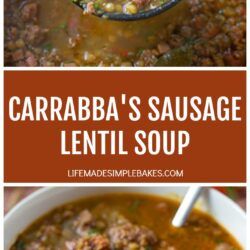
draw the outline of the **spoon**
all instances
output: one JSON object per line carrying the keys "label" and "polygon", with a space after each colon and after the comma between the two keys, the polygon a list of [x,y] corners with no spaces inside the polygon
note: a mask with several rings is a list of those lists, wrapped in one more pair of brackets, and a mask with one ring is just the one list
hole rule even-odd
{"label": "spoon", "polygon": [[176,213],[172,221],[172,225],[177,228],[182,227],[185,223],[189,215],[201,193],[203,189],[203,187],[197,186],[193,187],[190,187],[187,192],[181,203],[181,204]]}
{"label": "spoon", "polygon": [[[155,8],[148,10],[142,11],[135,14],[130,14],[115,12],[106,12],[103,10],[96,12],[93,13],[93,15],[103,18],[111,20],[122,21],[132,21],[146,19],[160,14],[172,8],[180,2],[183,0],[170,0]],[[76,4],[79,7],[84,10],[86,10],[88,4],[84,3],[83,3],[79,0],[72,0],[72,3]]]}

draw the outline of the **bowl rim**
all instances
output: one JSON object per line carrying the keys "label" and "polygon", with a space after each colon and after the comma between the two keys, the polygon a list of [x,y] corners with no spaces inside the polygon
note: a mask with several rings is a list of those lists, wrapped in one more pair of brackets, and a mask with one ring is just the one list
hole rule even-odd
{"label": "bowl rim", "polygon": [[[62,186],[51,186],[47,187],[43,187],[35,191],[23,199],[19,202],[12,208],[8,211],[4,217],[4,224],[10,217],[11,219],[12,214],[18,211],[20,207],[24,205],[30,201],[31,200],[42,194],[43,194],[51,190],[54,190],[58,188],[69,188],[71,187],[85,188],[87,187],[85,186],[72,186],[68,187]],[[230,204],[241,216],[246,218],[246,211],[243,210],[237,203],[227,196],[221,192],[211,187],[206,187],[209,191],[214,192],[222,199],[228,200],[226,201],[230,203]],[[119,188],[127,188],[124,186],[119,186]],[[94,186],[88,186],[87,188],[90,188]],[[151,188],[150,186],[146,186],[144,187]],[[55,208],[51,208],[51,210],[52,210],[57,207],[53,207]],[[104,188],[106,187],[110,187],[108,186],[104,186]],[[115,191],[114,189],[114,193],[118,193]],[[138,187],[136,186],[130,186],[133,187]],[[156,196],[159,194],[155,194]],[[144,193],[147,194],[147,192]],[[168,187],[167,185],[166,188]],[[131,192],[126,192],[129,193]],[[143,192],[138,192],[141,193]],[[66,201],[65,204],[67,203]]]}

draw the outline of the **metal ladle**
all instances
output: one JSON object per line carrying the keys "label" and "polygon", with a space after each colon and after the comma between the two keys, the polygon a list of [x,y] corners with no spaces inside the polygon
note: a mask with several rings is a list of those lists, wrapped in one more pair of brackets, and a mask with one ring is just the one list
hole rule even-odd
{"label": "metal ladle", "polygon": [[[129,14],[113,12],[106,12],[104,11],[93,13],[93,15],[103,18],[111,20],[122,21],[134,21],[138,20],[147,19],[154,16],[158,15],[172,8],[180,2],[183,0],[170,0],[165,3],[162,4],[155,8],[148,10],[139,12],[135,14]],[[82,3],[81,5],[80,1],[71,1],[79,7],[84,10],[86,10],[87,5],[86,3]]]}

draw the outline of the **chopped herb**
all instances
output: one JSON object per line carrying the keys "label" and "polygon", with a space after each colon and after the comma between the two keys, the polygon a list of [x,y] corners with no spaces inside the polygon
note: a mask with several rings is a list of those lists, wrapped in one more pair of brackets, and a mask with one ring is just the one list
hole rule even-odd
{"label": "chopped herb", "polygon": [[142,203],[142,201],[140,200],[134,200],[130,206],[129,209],[130,212],[135,212],[139,207]]}
{"label": "chopped herb", "polygon": [[58,31],[66,29],[67,25],[66,23],[62,23],[57,26],[51,29],[51,31],[55,32],[59,32]]}
{"label": "chopped herb", "polygon": [[53,49],[53,45],[50,43],[45,43],[47,44],[43,44],[42,47],[44,50],[51,51]]}
{"label": "chopped herb", "polygon": [[64,29],[68,26],[67,25],[66,23],[61,23],[58,27],[58,28],[63,29]]}
{"label": "chopped herb", "polygon": [[96,234],[100,234],[101,233],[99,229],[97,228],[92,228],[88,230],[88,234],[91,235]]}
{"label": "chopped herb", "polygon": [[97,10],[101,8],[100,7],[99,3],[95,2],[94,4],[94,8]]}
{"label": "chopped herb", "polygon": [[236,191],[233,187],[228,187],[226,188],[228,196],[232,199],[234,200],[237,199],[238,195]]}
{"label": "chopped herb", "polygon": [[23,240],[19,240],[16,245],[17,250],[24,250],[25,248],[25,242]]}

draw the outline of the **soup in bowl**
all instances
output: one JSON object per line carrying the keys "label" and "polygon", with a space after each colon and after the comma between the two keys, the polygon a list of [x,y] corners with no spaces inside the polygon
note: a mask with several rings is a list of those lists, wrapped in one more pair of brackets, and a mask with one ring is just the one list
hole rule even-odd
{"label": "soup in bowl", "polygon": [[20,250],[41,249],[48,250],[52,249],[73,250],[107,250],[111,249],[132,250],[146,250],[150,249],[163,250],[191,250],[195,249],[214,250],[245,250],[246,220],[244,212],[229,199],[215,190],[209,189],[204,192],[198,203],[198,207],[194,209],[183,227],[175,228],[170,224],[179,204],[179,200],[185,193],[188,188],[172,187],[87,187],[66,187],[64,188],[46,188],[36,192],[14,208],[5,218],[5,250]]}

